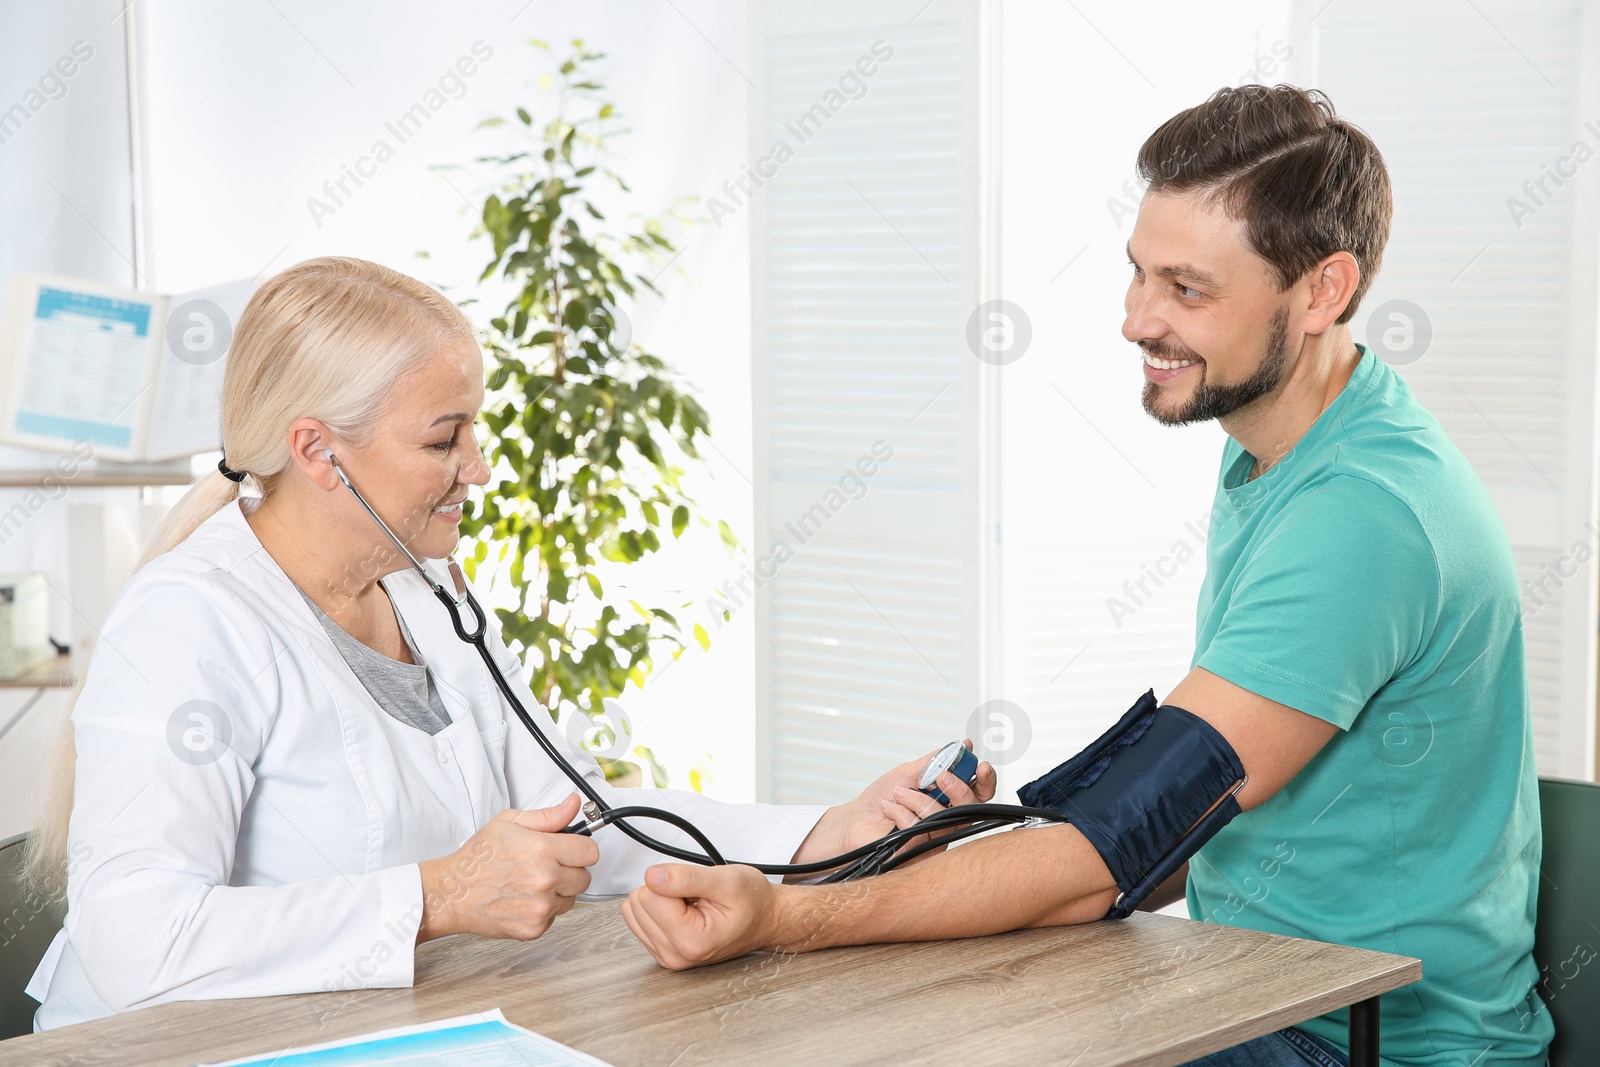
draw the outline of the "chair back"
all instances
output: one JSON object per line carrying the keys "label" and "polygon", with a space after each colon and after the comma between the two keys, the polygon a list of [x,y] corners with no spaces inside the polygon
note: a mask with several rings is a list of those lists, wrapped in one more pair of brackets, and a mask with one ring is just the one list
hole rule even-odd
{"label": "chair back", "polygon": [[33,1032],[33,1018],[38,1005],[24,990],[64,920],[64,904],[27,891],[21,879],[27,834],[0,841],[0,1040]]}
{"label": "chair back", "polygon": [[1600,784],[1541,778],[1539,784],[1543,839],[1542,877],[1539,888],[1534,957],[1540,969],[1539,992],[1555,1022],[1555,1034],[1550,1053],[1550,1067],[1593,1067],[1600,1062]]}

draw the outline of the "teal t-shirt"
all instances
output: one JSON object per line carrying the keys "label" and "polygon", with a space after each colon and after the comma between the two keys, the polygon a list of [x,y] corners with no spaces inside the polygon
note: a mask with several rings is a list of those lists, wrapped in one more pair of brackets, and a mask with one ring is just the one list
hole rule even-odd
{"label": "teal t-shirt", "polygon": [[[1539,976],[1531,957],[1541,846],[1520,599],[1508,539],[1482,484],[1463,456],[1393,370],[1365,348],[1346,387],[1292,450],[1256,480],[1248,480],[1254,458],[1231,438],[1224,450],[1210,526],[1193,664],[1263,697],[1331,722],[1341,730],[1277,795],[1231,822],[1192,858],[1187,889],[1189,913],[1198,919],[1416,957],[1424,964],[1422,981],[1381,998],[1381,1046],[1386,1065],[1541,1065],[1554,1028],[1534,989]],[[1346,1010],[1302,1023],[1304,1029],[1347,1048]]]}

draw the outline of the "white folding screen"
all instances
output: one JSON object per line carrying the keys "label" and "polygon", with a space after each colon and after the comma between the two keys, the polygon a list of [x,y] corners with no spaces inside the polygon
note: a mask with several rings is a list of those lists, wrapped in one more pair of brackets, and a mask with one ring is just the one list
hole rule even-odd
{"label": "white folding screen", "polygon": [[1391,4],[1377,0],[1345,0],[1308,19],[1317,83],[1328,91],[1339,110],[1373,135],[1385,155],[1395,187],[1396,221],[1381,272],[1354,324],[1356,336],[1382,348],[1481,474],[1508,529],[1521,581],[1539,773],[1589,779],[1595,773],[1595,640],[1600,530],[1596,529],[1596,407],[1597,249],[1600,239],[1600,91],[1600,12],[1578,0]]}
{"label": "white folding screen", "polygon": [[[1522,578],[1540,772],[1593,776],[1596,589],[1596,249],[1600,140],[1598,20],[1572,1],[1469,6],[1266,0],[1193,17],[1155,37],[1142,34],[1138,12],[1115,4],[939,3],[753,6],[754,150],[770,155],[753,196],[758,553],[772,575],[757,592],[760,790],[771,800],[835,800],[903,753],[967,732],[977,706],[997,697],[1026,736],[1003,756],[1004,791],[1080,749],[1149,686],[1162,695],[1187,669],[1221,434],[1216,427],[1160,428],[1139,410],[1135,350],[1119,336],[1126,241],[1141,191],[1131,169],[1138,143],[1161,121],[1227,83],[1288,81],[1326,87],[1341,110],[1375,135],[1395,178],[1398,212],[1385,266],[1352,331],[1385,350],[1482,475],[1506,522]],[[959,330],[980,300],[1009,300],[1031,347],[1006,366],[975,361]],[[792,127],[878,39],[894,49],[857,98],[846,96],[818,129]],[[878,439],[895,448],[857,499],[815,510],[842,473]],[[813,536],[794,522],[809,512],[826,528]],[[995,50],[994,101],[980,76]]]}
{"label": "white folding screen", "polygon": [[751,4],[752,152],[750,178],[731,189],[727,208],[752,212],[756,570],[744,591],[757,610],[757,791],[777,802],[834,801],[854,793],[884,769],[962,733],[981,693],[986,557],[981,548],[988,452],[983,431],[986,369],[967,344],[968,322],[980,300],[984,226],[982,16],[975,2],[862,0],[854,3],[775,2]]}

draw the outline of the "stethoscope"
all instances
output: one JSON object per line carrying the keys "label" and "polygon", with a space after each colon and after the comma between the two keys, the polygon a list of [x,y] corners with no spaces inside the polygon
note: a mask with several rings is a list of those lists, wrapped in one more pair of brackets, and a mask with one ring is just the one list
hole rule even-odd
{"label": "stethoscope", "polygon": [[[355,488],[330,450],[322,451],[340,479],[449,612],[457,638],[474,646],[499,688],[530,735],[584,797],[583,819],[560,832],[590,835],[604,826],[613,825],[633,840],[665,856],[699,865],[723,865],[729,863],[698,828],[674,812],[647,806],[609,806],[579,770],[573,767],[530,715],[488,650],[486,615],[472,593],[453,554],[445,559],[455,589],[453,593],[434,578]],[[872,842],[827,859],[799,864],[746,864],[769,876],[825,875],[819,882],[838,882],[887,872],[928,852],[967,838],[1015,824],[1038,825],[1068,821],[1064,815],[1049,809],[983,803],[943,809],[909,827],[897,829]],[[970,782],[975,775],[978,759],[959,742],[951,742],[932,758],[919,779],[919,787],[942,802],[947,799],[933,784],[940,771],[948,769]],[[651,819],[669,823],[687,835],[704,851],[697,853],[659,840],[629,824],[634,819]],[[941,831],[949,832],[900,851],[912,839]],[[463,620],[462,607],[469,608],[474,625],[469,629]]]}

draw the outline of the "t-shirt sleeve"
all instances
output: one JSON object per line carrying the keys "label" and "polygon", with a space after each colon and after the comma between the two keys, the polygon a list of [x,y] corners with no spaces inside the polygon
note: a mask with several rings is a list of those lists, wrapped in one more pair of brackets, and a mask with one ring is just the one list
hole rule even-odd
{"label": "t-shirt sleeve", "polygon": [[1361,478],[1338,475],[1294,500],[1236,565],[1220,598],[1224,613],[1210,641],[1196,652],[1195,665],[1254,693],[1348,729],[1373,695],[1416,658],[1437,615],[1440,581],[1432,546],[1412,510],[1388,491]]}

